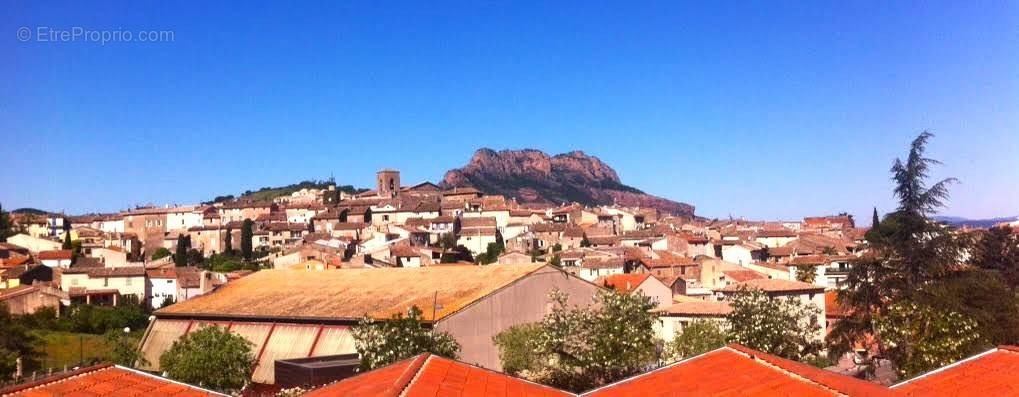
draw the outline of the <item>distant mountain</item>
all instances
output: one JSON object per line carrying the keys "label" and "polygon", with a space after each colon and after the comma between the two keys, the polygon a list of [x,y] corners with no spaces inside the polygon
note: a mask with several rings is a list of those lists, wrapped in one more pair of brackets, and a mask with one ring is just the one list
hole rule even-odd
{"label": "distant mountain", "polygon": [[1011,222],[1019,220],[1019,216],[993,218],[987,219],[970,219],[961,217],[947,216],[936,216],[935,220],[946,223],[950,225],[959,227],[966,226],[976,228],[988,228],[1000,223],[1007,222]]}
{"label": "distant mountain", "polygon": [[541,151],[532,149],[495,151],[487,148],[478,149],[465,167],[448,171],[440,184],[443,188],[471,186],[489,194],[498,194],[514,198],[523,203],[534,202],[558,204],[572,202],[588,205],[612,205],[650,207],[675,215],[694,216],[694,206],[647,194],[640,190],[622,183],[614,170],[596,157],[577,151],[550,156]]}

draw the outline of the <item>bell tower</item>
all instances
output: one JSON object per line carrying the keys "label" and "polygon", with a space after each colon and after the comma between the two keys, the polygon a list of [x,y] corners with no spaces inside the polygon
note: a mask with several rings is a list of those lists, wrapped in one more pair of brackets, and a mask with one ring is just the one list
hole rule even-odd
{"label": "bell tower", "polygon": [[377,194],[381,197],[398,197],[400,190],[400,175],[399,171],[390,169],[384,169],[377,172]]}

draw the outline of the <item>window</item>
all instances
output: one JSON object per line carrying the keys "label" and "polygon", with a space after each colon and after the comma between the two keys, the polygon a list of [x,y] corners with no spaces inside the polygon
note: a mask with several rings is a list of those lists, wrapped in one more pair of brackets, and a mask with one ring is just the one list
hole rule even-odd
{"label": "window", "polygon": [[132,284],[132,278],[129,277],[125,279],[125,285],[127,286],[131,286]]}

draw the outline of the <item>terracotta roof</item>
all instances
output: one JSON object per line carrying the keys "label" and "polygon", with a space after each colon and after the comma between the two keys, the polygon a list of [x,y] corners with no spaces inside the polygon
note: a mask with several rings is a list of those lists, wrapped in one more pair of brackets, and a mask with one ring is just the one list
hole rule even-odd
{"label": "terracotta roof", "polygon": [[410,246],[402,245],[397,245],[390,247],[391,256],[398,257],[416,257],[420,256],[420,252],[415,248]]}
{"label": "terracotta roof", "polygon": [[461,229],[467,228],[497,227],[497,221],[495,217],[462,217],[461,220]]}
{"label": "terracotta roof", "polygon": [[[405,313],[413,305],[423,310],[423,320],[430,321],[443,318],[499,289],[535,272],[554,272],[561,271],[541,264],[522,264],[511,266],[450,266],[411,268],[344,269],[313,272],[282,270],[263,270],[244,278],[227,284],[213,292],[158,310],[157,316],[173,315],[194,317],[211,316],[262,318],[336,319],[341,320],[359,319],[366,314],[376,318],[388,318],[397,313]],[[433,317],[432,305],[436,299],[439,306]]]}
{"label": "terracotta roof", "polygon": [[613,289],[619,292],[628,293],[633,291],[651,275],[647,273],[630,273],[628,274],[618,274],[601,277],[594,283],[602,286]]}
{"label": "terracotta roof", "polygon": [[946,366],[892,386],[893,390],[898,391],[900,395],[911,396],[957,396],[961,397],[972,396],[984,397],[995,396],[1019,396],[1019,383],[1016,378],[1019,371],[1019,346],[1000,346],[994,349]]}
{"label": "terracotta roof", "polygon": [[766,292],[796,292],[800,291],[807,292],[820,292],[824,290],[824,287],[817,285],[793,280],[771,279],[764,278],[762,279],[755,279],[729,285],[715,291],[726,292],[736,292],[742,287],[750,289],[759,289]]}
{"label": "terracotta roof", "polygon": [[742,282],[759,279],[766,279],[768,275],[752,270],[727,270],[722,272],[725,276],[737,282]]}
{"label": "terracotta roof", "polygon": [[38,253],[38,260],[70,260],[73,256],[73,252],[70,250],[53,250],[51,251],[42,251]]}
{"label": "terracotta roof", "polygon": [[0,389],[0,396],[23,396],[27,397],[42,396],[87,396],[91,397],[120,396],[158,397],[165,396],[183,397],[198,396],[226,396],[219,393],[174,381],[128,368],[106,364],[84,368],[37,381]]}
{"label": "terracotta roof", "polygon": [[624,268],[624,258],[616,256],[617,257],[585,257],[581,265],[581,267],[589,269]]}
{"label": "terracotta roof", "polygon": [[714,301],[705,301],[699,300],[697,301],[681,302],[665,308],[659,309],[655,311],[663,315],[688,316],[724,316],[728,314],[733,310],[728,302]]}
{"label": "terracotta roof", "polygon": [[802,396],[887,396],[896,395],[892,391],[876,384],[784,359],[738,345],[732,344],[722,348],[582,394],[591,397],[634,396]]}
{"label": "terracotta roof", "polygon": [[124,266],[120,267],[88,267],[64,269],[63,274],[87,274],[90,278],[113,277],[141,277],[146,274],[146,270],[145,266]]}
{"label": "terracotta roof", "polygon": [[519,397],[570,396],[571,394],[556,389],[464,363],[428,354],[422,354],[312,391],[303,395],[307,397],[322,396],[379,397],[398,396],[468,396]]}

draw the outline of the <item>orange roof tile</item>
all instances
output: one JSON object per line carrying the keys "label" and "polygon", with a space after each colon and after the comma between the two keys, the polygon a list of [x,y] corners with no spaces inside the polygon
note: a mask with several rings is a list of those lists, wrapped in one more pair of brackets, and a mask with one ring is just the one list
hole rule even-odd
{"label": "orange roof tile", "polygon": [[312,391],[304,395],[305,397],[328,396],[349,396],[353,397],[370,396],[420,396],[424,397],[447,396],[481,396],[504,397],[532,396],[536,397],[549,396],[570,396],[571,394],[552,388],[450,359],[428,354],[422,354],[373,371],[368,372]]}
{"label": "orange roof tile", "polygon": [[957,396],[961,397],[974,396],[984,397],[993,396],[1019,396],[1019,383],[1016,375],[1019,371],[1019,346],[1000,346],[999,347],[892,386],[892,389],[906,396]]}
{"label": "orange roof tile", "polygon": [[225,395],[123,367],[106,364],[97,366],[89,367],[33,382],[13,386],[0,390],[0,396],[21,396],[26,397],[45,396],[49,397],[76,396],[100,397],[105,396],[137,396],[153,397],[170,396],[179,397],[202,396],[225,396]]}
{"label": "orange roof tile", "polygon": [[673,397],[686,396],[873,396],[895,395],[891,391],[879,385],[787,360],[738,345],[733,344],[704,354],[585,393],[582,396],[603,397],[624,396],[628,397],[647,396]]}
{"label": "orange roof tile", "polygon": [[611,288],[619,292],[628,293],[633,291],[651,275],[647,273],[629,273],[627,274],[618,274],[602,277],[596,280],[596,284],[603,286],[607,288]]}
{"label": "orange roof tile", "polygon": [[73,252],[70,250],[53,250],[51,251],[43,251],[39,252],[38,256],[39,260],[70,260],[73,256]]}
{"label": "orange roof tile", "polygon": [[[728,292],[734,292],[738,291],[742,288],[755,289],[759,289],[766,292],[796,292],[800,291],[807,292],[819,292],[824,290],[824,287],[817,285],[793,280],[771,279],[763,278],[745,281],[729,285],[715,291]],[[723,272],[728,275],[729,272]]]}

